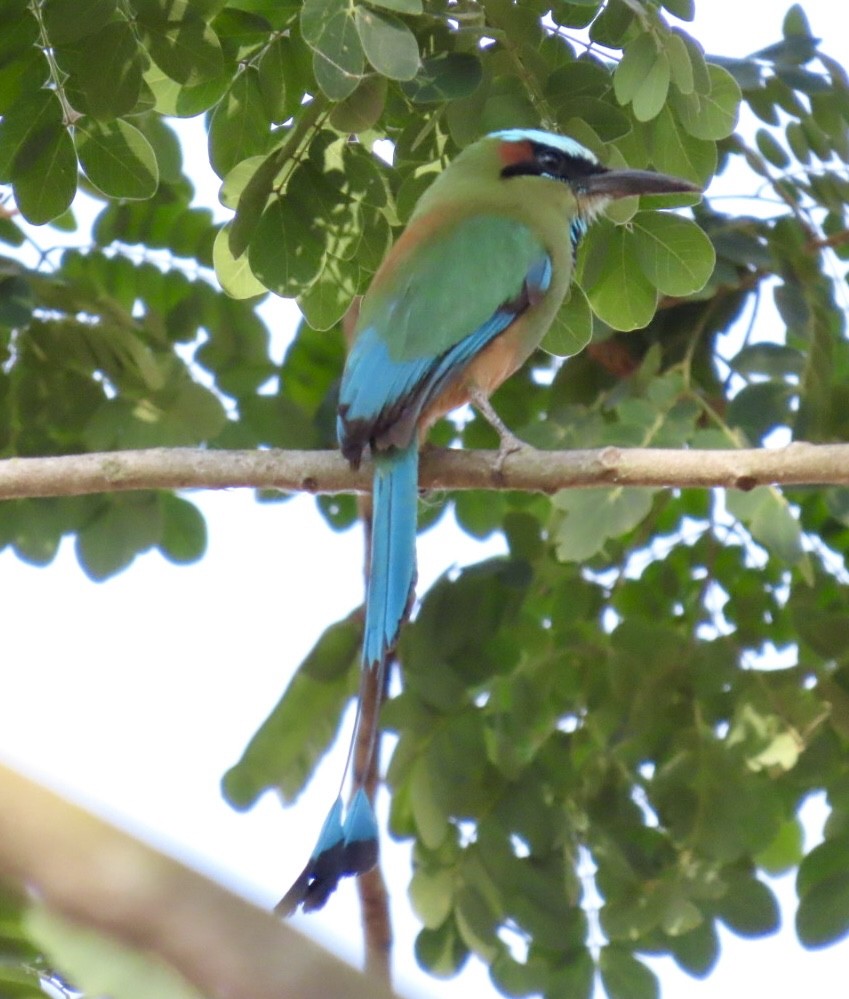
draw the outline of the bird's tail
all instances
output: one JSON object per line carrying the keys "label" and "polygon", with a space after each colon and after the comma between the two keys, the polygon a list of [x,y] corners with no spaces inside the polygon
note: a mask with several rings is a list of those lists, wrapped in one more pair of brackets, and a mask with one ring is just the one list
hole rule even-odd
{"label": "bird's tail", "polygon": [[[418,492],[418,442],[415,438],[407,447],[375,455],[371,539],[362,658],[364,674],[372,670],[379,671],[371,690],[382,691],[387,659],[395,647],[401,627],[409,613],[416,577],[416,535]],[[358,784],[346,817],[342,820],[341,798],[337,798],[326,819],[311,857],[302,874],[276,908],[277,913],[287,917],[300,903],[305,911],[320,908],[335,889],[343,876],[363,874],[376,864],[378,849],[378,825],[371,805],[362,786]],[[367,747],[361,780],[368,773],[376,742],[378,715],[376,710],[368,713],[371,729],[360,737]],[[352,741],[352,751],[365,716],[360,701]]]}
{"label": "bird's tail", "polygon": [[375,462],[370,566],[369,570],[363,650],[363,665],[365,669],[382,668],[388,655],[395,647],[400,629],[408,613],[416,576],[416,532],[418,489],[418,443],[415,438],[406,448],[376,455]]}

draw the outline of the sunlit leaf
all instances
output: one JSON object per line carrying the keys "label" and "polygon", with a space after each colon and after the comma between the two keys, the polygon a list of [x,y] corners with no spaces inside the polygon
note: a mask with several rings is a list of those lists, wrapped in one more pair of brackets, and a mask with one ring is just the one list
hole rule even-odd
{"label": "sunlit leaf", "polygon": [[139,199],[152,197],[157,188],[159,176],[156,158],[153,150],[144,135],[132,125],[120,118],[110,123],[85,118],[75,123],[75,143],[81,164],[91,182],[106,195],[116,198]]}
{"label": "sunlit leaf", "polygon": [[741,96],[740,88],[730,73],[718,65],[709,64],[711,88],[709,93],[691,101],[682,97],[676,100],[673,93],[673,104],[678,116],[688,133],[696,138],[707,140],[716,140],[726,138],[736,127]]}
{"label": "sunlit leaf", "polygon": [[318,83],[329,98],[336,101],[342,100],[353,92],[363,74],[365,58],[351,7],[343,0],[305,0],[301,13],[300,24],[304,39],[314,51],[314,69]]}
{"label": "sunlit leaf", "polygon": [[637,245],[638,260],[643,273],[660,292],[667,295],[684,296],[701,290],[709,279],[715,265],[715,252],[710,240],[696,224],[681,216],[658,212],[641,212],[632,220],[631,225]]}
{"label": "sunlit leaf", "polygon": [[[614,329],[625,330],[635,329],[646,325],[654,313],[657,301],[657,290],[643,274],[636,242],[623,227],[607,227],[604,232],[604,247],[603,264],[591,285],[585,289],[594,313]],[[597,230],[591,230],[586,243],[595,242]]]}
{"label": "sunlit leaf", "polygon": [[266,288],[252,272],[247,254],[234,258],[230,250],[228,229],[225,225],[216,236],[213,252],[213,259],[217,278],[223,289],[234,298],[241,299],[251,298],[266,293]]}
{"label": "sunlit leaf", "polygon": [[419,70],[420,64],[418,46],[415,36],[403,22],[389,14],[382,14],[361,5],[354,9],[356,28],[366,56],[374,68],[385,76],[395,80],[411,80]]}

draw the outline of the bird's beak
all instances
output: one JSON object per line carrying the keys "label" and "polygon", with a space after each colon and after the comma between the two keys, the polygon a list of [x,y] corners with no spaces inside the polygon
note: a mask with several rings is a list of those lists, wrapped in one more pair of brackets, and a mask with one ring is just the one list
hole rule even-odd
{"label": "bird's beak", "polygon": [[603,172],[595,173],[579,178],[580,194],[583,198],[616,199],[629,196],[641,195],[680,193],[701,193],[701,189],[688,181],[668,175],[649,171],[630,169],[608,169]]}

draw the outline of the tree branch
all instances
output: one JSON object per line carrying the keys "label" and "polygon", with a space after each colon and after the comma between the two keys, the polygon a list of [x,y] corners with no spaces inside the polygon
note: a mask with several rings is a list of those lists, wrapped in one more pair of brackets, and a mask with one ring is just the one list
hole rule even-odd
{"label": "tree branch", "polygon": [[[668,487],[726,487],[747,490],[759,485],[849,485],[849,444],[817,445],[799,442],[778,449],[692,450],[605,447],[601,449],[554,452],[526,448],[508,457],[499,472],[494,451],[424,449],[420,469],[420,486],[425,489],[505,489],[553,493],[562,488],[613,485]],[[333,493],[368,492],[372,484],[369,463],[353,472],[337,451],[218,451],[194,449],[152,449],[38,458],[0,459],[0,499],[76,495],[144,489],[218,489],[240,487],[275,489],[288,492]]]}
{"label": "tree branch", "polygon": [[35,893],[53,910],[132,946],[156,953],[211,999],[317,999],[328,996],[344,996],[356,999],[390,999],[394,995],[381,980],[365,977],[274,917],[190,869],[0,764],[0,877]]}

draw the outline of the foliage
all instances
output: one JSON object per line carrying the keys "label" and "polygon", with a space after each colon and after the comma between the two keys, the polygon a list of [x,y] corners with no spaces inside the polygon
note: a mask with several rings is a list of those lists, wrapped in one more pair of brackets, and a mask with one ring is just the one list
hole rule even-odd
{"label": "foliage", "polygon": [[[483,131],[536,124],[573,135],[608,163],[662,170],[706,185],[721,172],[752,198],[750,215],[730,214],[709,198],[684,215],[658,214],[624,202],[592,228],[579,253],[578,285],[545,345],[558,355],[589,347],[567,363],[542,351],[495,395],[495,404],[513,430],[540,448],[646,445],[692,448],[847,438],[849,356],[841,307],[848,241],[849,78],[820,47],[798,5],[787,11],[783,38],[743,60],[706,55],[687,29],[692,0],[522,0],[360,0],[90,0],[0,0],[0,180],[12,193],[0,211],[0,290],[2,455],[45,455],[153,445],[332,447],[335,386],[345,352],[341,321],[435,172]],[[422,923],[416,958],[436,975],[453,974],[472,952],[482,957],[503,994],[589,995],[597,975],[611,999],[656,996],[658,984],[639,956],[666,953],[694,977],[708,974],[718,960],[718,922],[747,937],[775,930],[778,909],[763,875],[798,868],[798,936],[807,946],[824,946],[849,932],[849,591],[842,553],[849,539],[849,495],[844,489],[759,489],[750,493],[614,489],[541,496],[466,493],[428,501],[430,522],[449,506],[471,535],[505,534],[509,555],[444,576],[423,598],[398,652],[405,684],[383,713],[399,740],[389,768],[393,835],[415,842],[411,898]],[[84,569],[102,579],[151,546],[180,561],[203,554],[204,523],[191,503],[167,494],[9,502],[0,508],[0,538],[26,560],[48,564],[63,533],[74,533]],[[269,786],[296,797],[328,745],[354,684],[357,616],[331,627],[224,785],[235,804],[245,808]],[[227,223],[195,206],[170,117],[204,114]],[[297,299],[307,319],[279,366],[255,307],[266,290]],[[73,230],[77,188],[98,202],[92,246],[21,256],[44,239],[28,223]],[[804,854],[797,813],[813,792],[825,792],[831,810],[824,843]],[[435,427],[436,442],[491,447],[492,432],[479,418]],[[355,521],[354,501],[340,497],[321,506],[335,528]],[[771,298],[777,315],[742,332],[738,323]],[[752,144],[735,131],[740,102],[757,123]],[[590,882],[601,895],[597,927],[584,906]],[[379,157],[391,140],[393,166]]]}
{"label": "foliage", "polygon": [[43,999],[44,993],[42,985],[49,983],[57,993],[67,995],[70,991],[63,979],[44,958],[40,950],[40,943],[33,940],[33,935],[27,925],[28,903],[4,885],[0,885],[0,995],[22,999]]}

